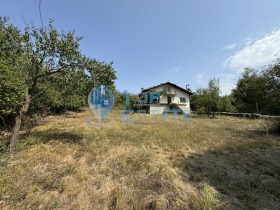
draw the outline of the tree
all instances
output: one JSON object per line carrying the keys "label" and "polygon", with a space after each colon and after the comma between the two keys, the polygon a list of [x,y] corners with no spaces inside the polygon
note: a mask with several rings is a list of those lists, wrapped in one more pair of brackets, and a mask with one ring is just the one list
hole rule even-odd
{"label": "tree", "polygon": [[261,113],[265,113],[267,112],[266,108],[265,99],[265,90],[266,82],[264,78],[260,75],[260,73],[255,70],[251,68],[245,68],[241,78],[239,80],[236,87],[232,92],[232,94],[235,99],[235,105],[238,111],[241,112],[246,112],[253,113],[251,112]]}
{"label": "tree", "polygon": [[6,17],[0,18],[0,82],[0,111],[1,119],[9,119],[10,116],[14,116],[19,108],[24,97],[24,91],[25,85],[24,80],[24,76],[21,71],[17,70],[21,68],[21,63],[24,59],[22,53],[21,44],[21,40],[20,31],[15,27],[11,25],[7,24],[8,19]]}
{"label": "tree", "polygon": [[227,95],[225,96],[221,96],[219,101],[218,110],[222,112],[236,112],[236,108],[233,105],[235,101],[235,100],[231,95]]}
{"label": "tree", "polygon": [[96,86],[103,85],[110,89],[112,91],[116,90],[115,89],[114,80],[116,80],[117,79],[116,74],[113,68],[112,67],[113,62],[111,62],[108,64],[104,62],[99,62],[94,59],[90,59],[87,63],[86,67],[88,72],[90,76],[90,80],[88,81],[88,85],[89,89]]}
{"label": "tree", "polygon": [[128,91],[124,90],[126,91],[121,92],[117,90],[114,93],[115,100],[114,104],[115,108],[119,109],[123,110],[121,109],[126,109],[126,101],[127,95],[129,95]]}
{"label": "tree", "polygon": [[219,82],[220,81],[214,78],[209,81],[208,86],[207,88],[202,88],[197,90],[196,92],[191,98],[192,109],[196,110],[199,112],[205,112],[210,116],[211,111],[213,115],[214,118],[215,116],[215,112],[218,111],[218,107],[220,98],[219,94],[220,94]]}
{"label": "tree", "polygon": [[22,45],[21,48],[23,52],[24,59],[21,63],[21,70],[24,77],[25,88],[24,93],[24,101],[16,117],[10,141],[10,150],[12,150],[16,143],[24,114],[28,111],[31,101],[36,97],[35,93],[37,84],[42,80],[46,79],[53,74],[62,74],[69,71],[78,71],[84,69],[84,65],[85,59],[78,50],[80,38],[74,36],[74,31],[71,32],[59,34],[50,21],[48,27],[44,29],[43,28],[37,29],[35,27],[29,28],[30,27],[25,28],[24,33],[20,36]]}
{"label": "tree", "polygon": [[[1,76],[4,81],[4,85],[1,85],[0,91],[4,98],[0,105],[6,112],[9,101],[13,102],[16,115],[10,142],[10,150],[13,150],[17,140],[23,117],[28,111],[37,110],[39,106],[44,107],[46,104],[47,95],[51,96],[48,103],[54,103],[60,107],[67,106],[72,106],[76,107],[81,105],[81,100],[85,101],[87,95],[92,87],[91,85],[103,84],[107,86],[114,87],[115,72],[112,67],[112,63],[108,64],[87,58],[79,50],[79,42],[82,37],[76,37],[74,31],[60,33],[53,27],[53,23],[51,20],[47,27],[36,29],[34,26],[25,28],[23,32],[12,25],[7,23],[7,18],[0,18],[0,53],[1,65]],[[85,74],[86,68],[90,75]],[[15,88],[14,84],[19,84]],[[14,93],[18,90],[18,95]]]}
{"label": "tree", "polygon": [[280,66],[280,58],[278,58],[275,63],[268,66],[262,73],[263,80],[265,81],[264,95],[264,99],[266,107],[267,114],[280,115]]}
{"label": "tree", "polygon": [[210,111],[210,110],[207,103],[208,99],[208,92],[207,88],[199,88],[201,89],[197,89],[197,91],[192,95],[191,95],[190,99],[191,101],[190,106],[191,104],[191,109],[197,112],[198,113],[209,113]]}
{"label": "tree", "polygon": [[[212,112],[213,113],[213,117],[215,117],[215,112],[218,111],[218,108],[220,97],[219,98],[220,93],[219,80],[214,78],[215,79],[211,79],[208,84],[208,104],[209,108]],[[209,116],[209,113],[208,114]]]}
{"label": "tree", "polygon": [[82,71],[75,71],[73,72],[68,72],[63,74],[63,76],[59,74],[55,74],[51,75],[46,79],[42,80],[38,83],[34,92],[35,95],[39,94],[32,102],[29,109],[28,114],[39,113],[62,113],[68,110],[77,110],[86,104],[87,94],[90,92],[87,88],[87,84],[90,78]]}

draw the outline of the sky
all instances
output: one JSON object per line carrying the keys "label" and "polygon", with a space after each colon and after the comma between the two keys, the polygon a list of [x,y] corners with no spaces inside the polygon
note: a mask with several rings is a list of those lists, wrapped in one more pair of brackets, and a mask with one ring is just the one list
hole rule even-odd
{"label": "sky", "polygon": [[[63,31],[75,30],[77,36],[84,36],[80,43],[80,49],[86,56],[94,58],[100,61],[112,62],[117,75],[116,86],[119,91],[127,90],[131,93],[138,93],[142,88],[147,88],[168,81],[183,87],[187,85],[194,91],[206,87],[210,79],[215,78],[219,79],[222,95],[230,94],[245,67],[259,68],[271,63],[280,55],[280,0],[236,0],[232,1],[218,0],[207,1],[196,0],[66,0],[42,0],[41,7],[43,24],[46,26],[50,18],[54,20],[54,26],[59,30]],[[37,28],[41,26],[38,4],[38,0],[0,0],[0,15],[9,17],[11,23],[22,29],[28,24],[34,24]]]}

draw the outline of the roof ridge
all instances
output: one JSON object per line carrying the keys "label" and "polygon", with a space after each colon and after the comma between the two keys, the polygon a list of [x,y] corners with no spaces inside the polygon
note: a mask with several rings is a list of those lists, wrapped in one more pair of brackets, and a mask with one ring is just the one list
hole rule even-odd
{"label": "roof ridge", "polygon": [[161,83],[158,85],[153,86],[148,88],[145,88],[141,91],[144,92],[145,92],[149,90],[157,87],[168,83],[185,92],[186,92],[191,95],[193,94],[193,92],[189,90],[185,89],[174,83],[168,81],[168,82]]}

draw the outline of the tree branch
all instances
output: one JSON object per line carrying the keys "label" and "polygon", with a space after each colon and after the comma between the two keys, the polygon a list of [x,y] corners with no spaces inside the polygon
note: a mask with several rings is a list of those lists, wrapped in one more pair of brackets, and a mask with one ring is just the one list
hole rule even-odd
{"label": "tree branch", "polygon": [[43,29],[43,21],[42,16],[41,5],[42,1],[40,0],[38,0],[39,13],[40,17],[41,25]]}
{"label": "tree branch", "polygon": [[30,101],[32,101],[41,94],[46,91],[49,87],[48,87],[44,89],[31,98]]}

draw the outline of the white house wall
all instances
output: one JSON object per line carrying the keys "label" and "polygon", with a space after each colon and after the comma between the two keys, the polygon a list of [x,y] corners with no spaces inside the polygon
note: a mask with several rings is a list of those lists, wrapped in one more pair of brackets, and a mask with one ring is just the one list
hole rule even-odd
{"label": "white house wall", "polygon": [[150,114],[161,114],[165,111],[169,111],[170,110],[169,105],[157,104],[151,104],[150,107]]}
{"label": "white house wall", "polygon": [[[160,104],[165,103],[166,105],[167,101],[167,97],[163,96],[160,96]],[[153,88],[152,91],[156,92],[160,92],[163,91],[163,86],[158,86],[160,87]]]}
{"label": "white house wall", "polygon": [[[152,91],[156,92],[160,92],[163,91],[163,87],[170,87],[170,92],[165,92],[168,94],[165,96],[160,96],[160,104],[167,104],[167,97],[170,96],[171,96],[171,103],[178,104],[179,108],[185,111],[189,111],[190,109],[190,103],[189,94],[184,92],[179,89],[175,88],[174,86],[168,85],[162,85],[152,89]],[[184,97],[186,100],[186,102],[184,103],[180,103],[180,97]],[[175,95],[167,95],[169,94],[177,94]]]}

